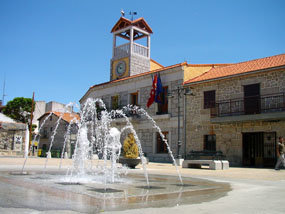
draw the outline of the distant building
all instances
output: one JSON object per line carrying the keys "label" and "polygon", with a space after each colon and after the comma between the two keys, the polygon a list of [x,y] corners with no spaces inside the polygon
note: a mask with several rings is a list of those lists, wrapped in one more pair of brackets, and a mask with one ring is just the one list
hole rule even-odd
{"label": "distant building", "polygon": [[59,103],[54,101],[51,101],[47,103],[44,101],[36,101],[35,104],[35,108],[33,116],[33,121],[32,123],[37,125],[37,128],[33,131],[36,133],[38,133],[39,125],[39,121],[38,119],[47,112],[55,111],[57,112],[61,112],[65,111],[72,112],[72,107],[67,107],[69,108],[65,109],[66,108],[66,104]]}
{"label": "distant building", "polygon": [[[66,141],[65,153],[66,151],[69,158],[72,155],[75,147],[76,139],[78,128],[76,122],[81,119],[77,113],[67,113],[51,111],[44,114],[39,118],[39,124],[41,128],[38,139],[39,143],[39,148],[41,151],[43,157],[47,156],[45,155],[49,148],[53,138],[50,138],[54,135],[53,145],[51,150],[53,155],[57,157],[61,154],[63,147],[65,139]],[[68,128],[70,125],[70,131],[68,134]],[[56,130],[56,128],[58,121],[59,124]],[[61,119],[59,122],[59,117]]]}
{"label": "distant building", "polygon": [[0,156],[23,156],[25,152],[26,130],[27,126],[26,124],[17,122],[12,119],[1,113],[0,114]]}

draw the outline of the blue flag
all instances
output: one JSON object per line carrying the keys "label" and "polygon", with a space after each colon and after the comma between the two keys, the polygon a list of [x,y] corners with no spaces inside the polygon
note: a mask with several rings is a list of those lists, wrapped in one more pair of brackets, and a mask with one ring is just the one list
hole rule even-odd
{"label": "blue flag", "polygon": [[161,95],[162,92],[163,94],[163,88],[160,76],[160,74],[158,74],[157,81],[157,83],[155,93],[155,102],[157,103],[161,103],[162,105],[163,101]]}

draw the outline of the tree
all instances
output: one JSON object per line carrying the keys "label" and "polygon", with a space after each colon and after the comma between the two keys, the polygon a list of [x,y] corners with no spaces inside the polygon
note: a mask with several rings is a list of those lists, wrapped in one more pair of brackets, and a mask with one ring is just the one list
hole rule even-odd
{"label": "tree", "polygon": [[30,124],[29,123],[30,118],[31,114],[32,104],[32,100],[31,98],[17,97],[10,101],[9,101],[3,111],[4,114],[15,120],[19,122],[26,123]]}

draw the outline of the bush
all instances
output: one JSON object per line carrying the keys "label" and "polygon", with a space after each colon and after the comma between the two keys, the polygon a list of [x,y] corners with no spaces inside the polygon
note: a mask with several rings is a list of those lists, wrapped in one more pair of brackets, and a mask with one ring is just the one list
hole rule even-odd
{"label": "bush", "polygon": [[51,153],[51,157],[58,158],[60,158],[61,154],[60,150],[52,150]]}
{"label": "bush", "polygon": [[138,157],[139,153],[138,152],[138,147],[135,141],[134,135],[131,133],[130,132],[124,141],[123,147],[124,155],[125,158],[130,158],[134,159]]}

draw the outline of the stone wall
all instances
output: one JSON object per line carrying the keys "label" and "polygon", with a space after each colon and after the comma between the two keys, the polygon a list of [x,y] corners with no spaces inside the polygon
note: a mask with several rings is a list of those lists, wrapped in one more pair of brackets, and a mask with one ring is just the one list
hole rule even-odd
{"label": "stone wall", "polygon": [[[177,112],[178,102],[177,95],[175,92],[173,98],[169,99],[168,104],[168,114],[160,115],[156,115],[158,108],[156,103],[154,103],[148,108],[146,107],[152,86],[152,82],[151,75],[146,74],[132,79],[128,79],[108,84],[104,84],[91,89],[81,101],[84,102],[88,97],[97,98],[102,98],[107,107],[110,109],[111,105],[111,97],[115,95],[119,95],[119,105],[123,106],[129,104],[130,100],[130,94],[138,91],[138,98],[139,106],[146,110],[149,115],[155,120],[163,132],[165,131],[169,133],[169,143],[175,157],[177,152],[177,143],[178,133],[177,129],[178,119],[178,110]],[[154,129],[152,124],[144,117],[138,119],[130,118],[141,141],[143,150],[147,155],[150,161],[167,162],[171,161],[168,154],[158,154],[156,147],[156,134],[157,130]],[[182,84],[183,78],[183,66],[178,66],[161,71],[160,74],[163,86],[168,86],[169,93],[172,90],[177,88],[177,86]],[[181,112],[181,130],[180,132],[181,140],[183,143],[183,95],[180,100]],[[114,125],[120,129],[123,125],[121,119],[114,120]],[[184,146],[182,143],[181,152],[184,155]]]}
{"label": "stone wall", "polygon": [[[40,134],[41,136],[39,142],[39,149],[43,149],[44,144],[46,148],[46,151],[48,151],[52,140],[51,138],[54,134],[54,136],[53,144],[51,150],[58,150],[62,151],[62,150],[64,143],[65,137],[68,127],[69,123],[63,120],[60,120],[56,132],[54,132],[59,118],[57,116],[53,115],[51,117],[47,119],[45,123],[41,128]],[[71,135],[67,135],[66,147],[65,152],[66,150],[69,155],[71,158],[71,143],[76,143],[77,128],[75,124],[73,124],[70,130],[71,130]],[[45,118],[45,117],[41,119],[40,123],[40,127],[41,125]]]}
{"label": "stone wall", "polygon": [[140,56],[135,54],[133,54],[130,58],[130,76],[132,76],[138,74],[144,73],[150,71],[150,59],[145,57]]}
{"label": "stone wall", "polygon": [[24,154],[25,144],[26,138],[25,140],[26,132],[26,126],[25,124],[15,123],[1,123],[0,134],[0,156],[2,155],[15,156],[23,156]]}
{"label": "stone wall", "polygon": [[192,90],[195,95],[190,97],[187,102],[187,106],[191,106],[187,110],[187,152],[194,150],[203,150],[204,135],[216,134],[216,149],[222,151],[227,157],[232,165],[238,166],[242,165],[242,133],[253,132],[276,132],[276,136],[285,136],[285,121],[284,119],[269,121],[251,121],[249,122],[245,121],[222,123],[211,123],[210,109],[204,109],[203,104],[204,104],[203,95],[204,91],[215,90],[216,92],[216,101],[231,99],[242,98],[244,93],[243,86],[246,85],[260,83],[260,91],[261,95],[283,92],[285,92],[285,71],[273,71],[244,76],[228,79],[196,85],[191,85]]}

